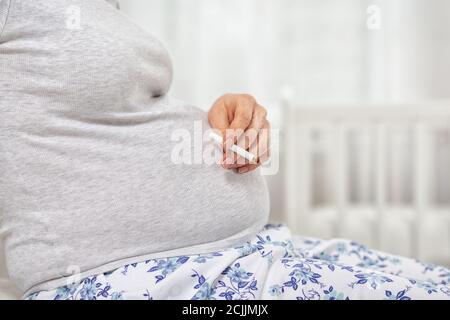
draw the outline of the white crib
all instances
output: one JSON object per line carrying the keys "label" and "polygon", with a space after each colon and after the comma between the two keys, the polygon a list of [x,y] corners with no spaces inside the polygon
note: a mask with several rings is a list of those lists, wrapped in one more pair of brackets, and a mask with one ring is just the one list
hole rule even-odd
{"label": "white crib", "polygon": [[294,232],[324,238],[339,237],[352,239],[385,251],[443,264],[450,265],[450,149],[450,104],[432,103],[417,105],[365,105],[343,106],[304,106],[291,103],[285,109],[285,161],[286,201],[285,218]]}

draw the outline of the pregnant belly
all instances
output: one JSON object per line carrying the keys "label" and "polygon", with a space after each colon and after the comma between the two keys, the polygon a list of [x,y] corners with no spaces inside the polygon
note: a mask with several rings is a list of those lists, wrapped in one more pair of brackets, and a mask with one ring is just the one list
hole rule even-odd
{"label": "pregnant belly", "polygon": [[156,120],[124,128],[93,123],[63,122],[54,128],[49,120],[47,131],[29,131],[18,136],[8,148],[16,151],[4,166],[2,179],[11,196],[5,198],[3,229],[7,234],[8,263],[15,271],[11,276],[19,282],[31,283],[59,277],[72,265],[79,266],[83,270],[89,270],[112,262],[130,258],[203,245],[210,251],[221,250],[227,244],[234,245],[253,235],[267,222],[269,211],[268,193],[264,179],[258,172],[242,175],[224,169],[218,165],[199,164],[179,165],[171,161],[172,144],[169,136],[175,129],[192,127],[192,121],[199,118],[197,113],[192,118],[181,116],[177,113],[172,119],[157,116]]}
{"label": "pregnant belly", "polygon": [[222,167],[202,167],[192,168],[179,174],[178,179],[173,181],[176,187],[168,187],[161,196],[161,202],[163,202],[164,193],[170,194],[165,201],[172,203],[161,207],[160,212],[164,212],[166,218],[164,223],[171,227],[168,236],[167,241],[172,243],[174,238],[183,238],[184,243],[189,240],[194,243],[213,242],[231,237],[259,225],[263,225],[267,221],[269,204],[266,185],[263,179],[257,172],[245,175],[240,175],[232,171],[225,171]]}
{"label": "pregnant belly", "polygon": [[[27,180],[20,195],[14,201],[25,207],[23,230],[27,229],[27,216],[33,221],[39,220],[41,243],[49,244],[53,251],[57,245],[71,246],[70,250],[97,252],[104,250],[106,245],[109,251],[130,252],[139,247],[145,253],[164,251],[223,240],[264,225],[268,218],[269,204],[267,189],[264,179],[258,172],[242,175],[226,170],[216,164],[177,164],[172,161],[171,156],[174,144],[170,140],[171,133],[178,128],[193,128],[193,121],[200,120],[207,127],[203,114],[196,112],[181,113],[178,109],[175,116],[120,130],[116,127],[93,126],[87,131],[85,127],[75,132],[88,132],[71,138],[54,136],[25,136],[25,145],[18,149],[24,152],[16,162],[16,167]],[[26,147],[32,142],[33,148]]]}

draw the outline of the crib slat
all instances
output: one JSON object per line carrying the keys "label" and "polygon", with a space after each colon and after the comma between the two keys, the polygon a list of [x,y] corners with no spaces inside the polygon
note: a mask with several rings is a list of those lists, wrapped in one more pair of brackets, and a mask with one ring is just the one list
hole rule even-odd
{"label": "crib slat", "polygon": [[285,150],[287,150],[286,163],[285,162],[287,172],[294,172],[295,174],[286,176],[286,191],[285,195],[286,207],[285,219],[292,229],[295,230],[297,226],[297,214],[299,214],[299,204],[297,196],[298,190],[298,179],[295,177],[300,175],[296,166],[297,159],[301,156],[298,151],[298,146],[295,140],[299,132],[299,124],[295,123],[296,113],[294,108],[288,108],[285,109],[286,115],[285,120],[287,125],[286,130],[286,136],[285,141],[286,145]]}
{"label": "crib slat", "polygon": [[348,193],[348,187],[349,183],[348,178],[347,153],[347,130],[344,122],[339,122],[333,127],[335,140],[332,147],[333,149],[332,155],[336,155],[336,160],[334,163],[334,177],[337,209],[336,216],[336,228],[334,236],[341,237],[344,231],[345,225],[347,221]]}
{"label": "crib slat", "polygon": [[416,161],[415,166],[415,212],[414,217],[411,223],[411,242],[414,256],[423,259],[423,254],[421,249],[422,239],[421,227],[423,224],[428,207],[428,198],[427,194],[430,185],[429,176],[429,172],[431,167],[429,162],[430,158],[430,147],[426,129],[426,124],[422,122],[417,122],[414,127],[415,157]]}
{"label": "crib slat", "polygon": [[384,230],[386,218],[385,216],[386,208],[386,145],[387,125],[384,123],[377,123],[375,127],[376,141],[375,148],[376,160],[376,173],[375,177],[376,181],[376,190],[375,188],[376,196],[376,207],[378,219],[377,223],[375,225],[375,231],[377,246],[381,249],[385,249],[385,244],[383,243],[384,235]]}
{"label": "crib slat", "polygon": [[311,141],[311,133],[312,129],[310,125],[304,124],[306,125],[301,126],[298,135],[298,145],[301,149],[298,155],[297,161],[298,169],[298,175],[294,178],[298,180],[298,187],[296,197],[298,200],[298,210],[294,224],[299,233],[303,234],[307,234],[311,231],[309,227],[311,219],[310,215],[312,214],[311,205],[312,188],[311,179],[311,154],[312,150]]}

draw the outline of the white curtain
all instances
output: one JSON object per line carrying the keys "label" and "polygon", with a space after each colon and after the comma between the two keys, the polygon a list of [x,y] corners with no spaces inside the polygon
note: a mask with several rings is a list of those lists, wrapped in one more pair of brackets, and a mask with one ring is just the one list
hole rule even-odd
{"label": "white curtain", "polygon": [[356,0],[337,1],[333,0],[226,0],[123,0],[121,4],[122,10],[134,17],[139,23],[152,33],[163,40],[171,53],[175,66],[174,94],[206,108],[219,95],[228,91],[236,92],[246,91],[252,93],[269,106],[278,101],[282,90],[289,88],[295,92],[299,99],[306,101],[343,101],[364,99],[367,94],[366,41],[365,13],[366,5],[364,1]]}
{"label": "white curtain", "polygon": [[[449,99],[448,77],[450,70],[450,2],[445,0],[222,0],[121,0],[121,8],[145,28],[164,42],[172,54],[175,66],[174,94],[206,108],[216,96],[226,91],[250,91],[265,101],[277,101],[281,90],[289,86],[295,93],[299,101],[309,102],[328,101],[333,103],[365,100],[410,101],[414,99]],[[368,8],[374,6],[380,9],[380,29],[367,28]]]}

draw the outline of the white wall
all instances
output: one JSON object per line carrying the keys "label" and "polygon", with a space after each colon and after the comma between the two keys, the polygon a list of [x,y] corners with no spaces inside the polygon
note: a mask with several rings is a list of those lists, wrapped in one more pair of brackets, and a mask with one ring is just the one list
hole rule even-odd
{"label": "white wall", "polygon": [[386,62],[387,68],[386,75],[388,92],[387,98],[394,101],[442,99],[450,99],[450,92],[448,84],[450,79],[450,21],[450,1],[444,0],[395,0],[386,2],[386,21],[387,25],[386,44]]}
{"label": "white wall", "polygon": [[361,67],[365,62],[365,3],[359,0],[346,0],[342,1],[328,0],[317,1],[309,0],[162,0],[127,0],[121,2],[122,10],[131,16],[147,30],[163,40],[173,57],[175,68],[174,95],[206,108],[218,95],[228,91],[248,91],[270,106],[278,101],[280,92],[286,86],[292,87],[304,100],[337,100],[360,99],[365,97],[365,70]]}
{"label": "white wall", "polygon": [[[131,16],[147,30],[165,42],[173,57],[175,68],[174,94],[205,107],[219,94],[225,91],[251,91],[266,101],[278,101],[280,89],[286,86],[293,87],[299,99],[308,102],[326,101],[375,100],[401,101],[418,99],[422,100],[450,98],[450,91],[447,86],[450,70],[450,1],[444,0],[280,0],[121,0],[122,10]],[[381,10],[381,30],[370,30],[366,27],[367,7],[377,5]]]}

